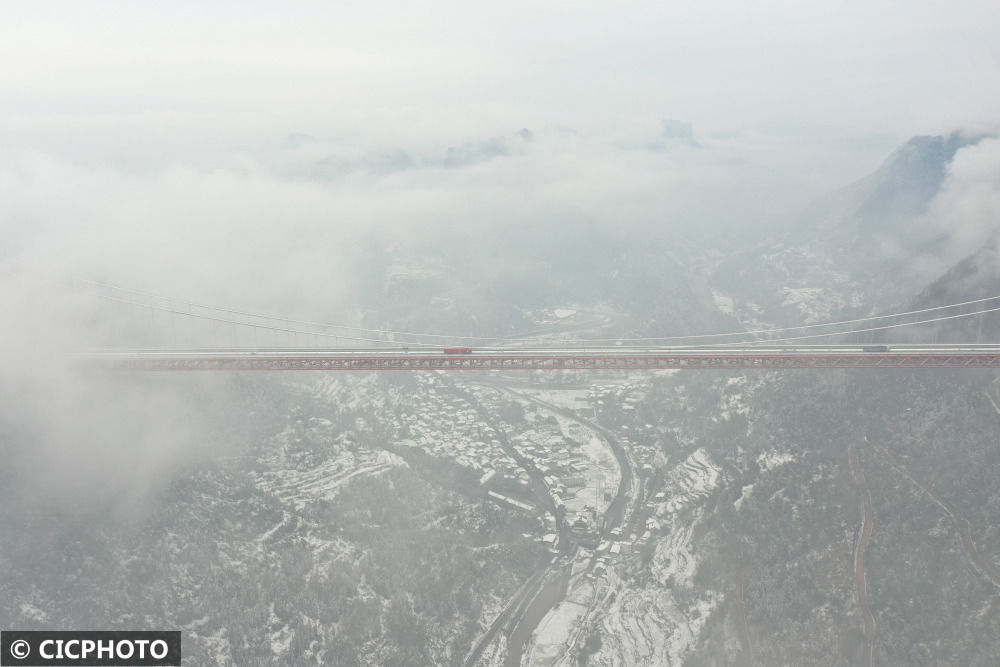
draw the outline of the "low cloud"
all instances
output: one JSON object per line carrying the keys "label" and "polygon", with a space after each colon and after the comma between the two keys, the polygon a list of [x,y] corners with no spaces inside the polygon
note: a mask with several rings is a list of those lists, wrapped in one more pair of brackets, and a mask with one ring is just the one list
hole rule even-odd
{"label": "low cloud", "polygon": [[793,171],[806,157],[776,159],[781,144],[763,135],[711,141],[698,154],[648,154],[620,148],[617,142],[555,130],[538,129],[422,147],[300,136],[289,142],[261,143],[241,151],[225,151],[187,163],[147,156],[143,168],[134,169],[140,153],[105,160],[30,149],[13,152],[0,169],[0,196],[3,200],[2,232],[9,241],[0,259],[42,269],[57,275],[75,275],[157,292],[247,308],[289,308],[288,316],[348,317],[356,304],[357,247],[368,242],[402,248],[428,238],[446,246],[450,234],[489,228],[494,225],[533,227],[563,210],[613,228],[647,227],[659,233],[680,236],[774,220],[796,208],[807,197]]}
{"label": "low cloud", "polygon": [[[575,221],[615,234],[679,238],[741,224],[760,199],[758,187],[776,193],[786,188],[777,172],[764,179],[753,175],[755,161],[767,158],[754,143],[714,142],[694,158],[623,149],[616,140],[547,127],[400,145],[301,134],[288,140],[247,142],[243,149],[192,150],[185,161],[149,148],[149,143],[120,147],[117,132],[104,127],[102,138],[91,133],[86,146],[119,146],[119,154],[73,145],[62,151],[33,134],[0,165],[0,232],[7,241],[0,253],[0,295],[7,322],[0,339],[10,359],[0,374],[6,451],[18,463],[19,488],[70,502],[89,495],[127,507],[168,481],[171,471],[199,463],[213,417],[189,396],[210,394],[204,383],[221,382],[208,376],[146,378],[80,374],[63,356],[73,350],[151,344],[144,325],[184,331],[188,321],[101,300],[72,280],[92,280],[191,301],[311,320],[358,324],[365,309],[376,308],[388,276],[434,261],[445,272],[456,253],[487,252],[482,242],[495,230],[529,245],[552,230],[572,235]],[[231,344],[223,326],[213,344]],[[176,143],[195,141],[195,134],[174,134]],[[766,217],[780,197],[755,212]],[[124,471],[110,483],[105,477],[111,469]]]}
{"label": "low cloud", "polygon": [[957,262],[977,251],[988,241],[1000,237],[1000,138],[986,138],[959,150],[948,167],[946,179],[939,193],[932,202],[924,223],[926,236],[934,241],[932,250],[914,262],[916,266],[923,266],[928,278],[932,279]]}
{"label": "low cloud", "polygon": [[[168,483],[172,473],[201,462],[214,418],[205,401],[191,401],[225,380],[205,375],[151,378],[81,374],[68,363],[63,353],[97,347],[153,344],[143,331],[146,321],[167,331],[189,327],[187,320],[100,300],[72,280],[93,280],[191,301],[311,320],[359,324],[366,309],[376,308],[388,278],[432,262],[445,272],[455,254],[482,252],[497,229],[529,246],[550,232],[571,235],[577,223],[609,234],[674,241],[740,229],[795,209],[801,194],[789,188],[789,161],[797,161],[770,137],[752,134],[706,142],[702,150],[683,155],[627,149],[615,136],[588,135],[563,128],[530,128],[401,144],[273,131],[274,141],[243,137],[241,149],[200,143],[201,133],[175,130],[128,146],[114,128],[94,126],[85,140],[60,147],[47,139],[48,124],[31,126],[0,167],[0,231],[7,242],[0,252],[0,297],[8,323],[0,335],[9,360],[0,374],[2,419],[9,426],[2,440],[23,490],[73,504],[88,496],[126,508]],[[216,330],[215,345],[230,345],[229,332]],[[633,136],[660,137],[653,124]],[[124,471],[108,482],[109,469]]]}
{"label": "low cloud", "polygon": [[958,152],[949,167],[947,178],[942,190],[933,203],[930,216],[942,232],[947,233],[959,252],[969,252],[977,248],[987,239],[1000,232],[1000,138],[987,138]]}
{"label": "low cloud", "polygon": [[6,359],[0,376],[0,455],[3,459],[1,500],[9,509],[24,503],[58,509],[62,513],[142,514],[149,500],[165,489],[177,474],[222,453],[231,446],[212,436],[222,425],[220,417],[227,402],[223,379],[206,375],[131,375],[81,366],[67,355],[68,350],[106,342],[105,333],[116,324],[104,317],[110,314],[101,302],[48,276],[23,271],[8,264],[0,280],[0,306],[8,317],[0,335]]}

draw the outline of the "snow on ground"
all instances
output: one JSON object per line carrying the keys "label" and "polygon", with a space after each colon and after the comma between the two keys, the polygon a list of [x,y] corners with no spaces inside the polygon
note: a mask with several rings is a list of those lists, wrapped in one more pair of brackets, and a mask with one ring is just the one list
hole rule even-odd
{"label": "snow on ground", "polygon": [[522,392],[539,400],[569,411],[583,410],[590,411],[588,399],[590,392],[588,389],[529,389]]}
{"label": "snow on ground", "polygon": [[270,640],[272,652],[275,657],[279,659],[285,657],[287,653],[295,633],[286,623],[281,629],[271,634]]}
{"label": "snow on ground", "polygon": [[792,288],[786,287],[782,289],[783,305],[789,305],[798,309],[804,317],[804,321],[808,324],[830,320],[837,311],[843,309],[846,304],[842,295],[828,288],[812,287]]}
{"label": "snow on ground", "polygon": [[712,289],[712,296],[718,310],[725,314],[732,315],[734,311],[734,301],[732,297],[724,293],[714,289]]}
{"label": "snow on ground", "polygon": [[718,486],[720,469],[712,462],[708,453],[700,447],[669,473],[669,480],[674,489],[674,493],[668,493],[666,502],[661,506],[659,514],[668,513],[676,513],[693,502],[696,498],[707,496]]}
{"label": "snow on ground", "polygon": [[610,447],[602,437],[590,432],[590,437],[583,442],[581,450],[593,464],[594,468],[598,470],[608,488],[617,489],[620,476],[620,472],[617,461]]}
{"label": "snow on ground", "polygon": [[[598,592],[592,577],[586,576],[592,564],[593,551],[581,549],[577,553],[572,566],[566,597],[547,613],[534,633],[527,653],[530,665],[552,666],[568,664],[573,655],[573,649],[580,641],[585,630],[590,627],[589,618],[602,606],[596,603]],[[602,582],[600,588],[606,591],[606,585]]]}
{"label": "snow on ground", "polygon": [[570,639],[579,621],[588,612],[588,606],[567,599],[557,604],[543,619],[536,632],[530,656],[529,664],[533,666],[547,666],[556,664],[566,652]]}
{"label": "snow on ground", "polygon": [[557,318],[562,319],[576,315],[577,311],[575,309],[559,308],[553,311]]}
{"label": "snow on ground", "polygon": [[671,665],[682,665],[684,659],[696,645],[697,637],[713,611],[723,599],[720,595],[710,592],[703,598],[696,599],[689,605],[680,604],[668,589],[645,588],[641,589],[626,589],[611,602],[601,624],[602,646],[598,653],[590,657],[589,664],[608,665]]}
{"label": "snow on ground", "polygon": [[658,580],[663,586],[678,585],[686,586],[690,584],[697,568],[697,559],[690,546],[692,527],[690,523],[673,523],[669,534],[657,542],[653,560],[654,568]]}
{"label": "snow on ground", "polygon": [[754,488],[754,484],[743,485],[741,492],[741,496],[734,502],[734,506],[738,511],[744,502],[749,499],[752,494]]}
{"label": "snow on ground", "polygon": [[591,662],[604,665],[644,665],[663,664],[667,656],[667,643],[676,626],[675,617],[677,613],[669,608],[673,605],[663,605],[658,591],[642,589],[615,598],[601,624],[602,645],[597,655],[591,657]]}
{"label": "snow on ground", "polygon": [[658,517],[669,523],[670,533],[657,543],[653,561],[657,576],[662,584],[689,586],[697,568],[697,559],[690,545],[693,526],[701,515],[701,508],[696,509],[696,518],[678,520],[677,514],[694,504],[698,499],[707,497],[719,485],[720,471],[704,449],[698,449],[668,474],[668,483],[672,489],[665,502],[660,505]]}
{"label": "snow on ground", "polygon": [[[554,499],[565,504],[568,516],[573,516],[588,506],[593,507],[603,515],[611,501],[605,499],[605,491],[616,492],[622,473],[611,448],[598,432],[577,420],[521,398],[522,405],[539,408],[536,423],[553,418],[558,425],[558,434],[544,427],[522,433],[515,442],[521,452],[546,468],[555,471],[554,477],[559,479],[581,477],[585,480],[584,486],[565,488],[556,493],[554,485],[550,484]],[[589,408],[590,389],[552,390],[533,390],[524,390],[525,395],[570,412]],[[577,466],[570,473],[569,466]]]}
{"label": "snow on ground", "polygon": [[286,511],[282,511],[282,520],[277,523],[271,528],[259,536],[256,540],[259,550],[263,551],[265,543],[273,537],[279,530],[287,525],[292,518],[290,513]]}
{"label": "snow on ground", "polygon": [[399,467],[409,467],[407,462],[401,457],[386,450],[383,450],[378,452],[375,459],[377,464]]}
{"label": "snow on ground", "polygon": [[257,487],[271,493],[298,510],[318,501],[331,500],[336,496],[342,486],[354,478],[382,473],[391,469],[393,465],[381,463],[373,463],[354,468],[345,468],[342,459],[333,459],[318,466],[304,471],[289,469],[264,472],[256,477]]}
{"label": "snow on ground", "polygon": [[[642,588],[622,586],[600,619],[602,647],[591,659],[591,663],[605,665],[681,665],[684,659],[696,646],[698,636],[714,609],[722,602],[724,596],[713,591],[694,591],[691,583],[699,563],[691,542],[695,524],[702,518],[703,509],[695,504],[710,494],[720,484],[720,471],[704,449],[697,449],[667,475],[666,500],[659,505],[656,522],[669,532],[658,537],[650,566],[654,581]],[[693,512],[678,516],[680,512],[693,508]]]}
{"label": "snow on ground", "polygon": [[375,373],[362,376],[350,376],[329,374],[321,377],[315,384],[313,388],[313,393],[316,398],[322,400],[346,410],[352,410],[376,408],[384,406],[386,400],[385,393],[379,386],[379,380]]}
{"label": "snow on ground", "polygon": [[730,419],[735,415],[747,416],[750,412],[748,397],[750,393],[750,384],[746,376],[729,377],[725,383],[725,390],[720,393],[720,412],[718,417],[713,417],[713,421]]}
{"label": "snow on ground", "polygon": [[[657,520],[661,526],[668,526],[668,532],[657,541],[650,566],[654,579],[647,587],[635,588],[618,579],[613,568],[607,575],[607,581],[599,577],[598,584],[606,592],[598,595],[594,584],[581,577],[570,584],[570,595],[547,615],[539,629],[529,664],[549,665],[566,664],[572,648],[590,625],[590,619],[600,627],[602,646],[598,653],[590,657],[591,664],[612,665],[679,665],[696,646],[698,636],[714,609],[721,603],[723,596],[712,591],[693,593],[692,581],[699,563],[692,546],[693,528],[704,512],[696,503],[710,494],[720,484],[720,471],[704,449],[697,449],[667,475],[667,499],[660,505]],[[678,513],[693,507],[693,513],[679,517]],[[601,597],[603,601],[593,609],[595,597]]]}
{"label": "snow on ground", "polygon": [[320,581],[327,581],[332,567],[340,568],[344,563],[355,563],[365,555],[354,544],[341,539],[330,539],[326,537],[320,537],[315,534],[316,524],[306,522],[302,522],[298,528],[298,532],[307,546],[311,549],[313,556],[313,566],[312,573]]}
{"label": "snow on ground", "polygon": [[234,664],[232,658],[232,648],[228,639],[225,635],[227,629],[221,628],[210,635],[201,635],[197,632],[192,630],[185,630],[183,637],[183,643],[190,642],[200,644],[207,647],[207,653],[213,657],[211,664],[220,667],[228,667]]}
{"label": "snow on ground", "polygon": [[20,606],[20,610],[23,617],[39,622],[44,623],[48,622],[49,619],[47,614],[37,607],[29,603],[22,603]]}
{"label": "snow on ground", "polygon": [[766,472],[785,464],[796,461],[796,457],[792,454],[788,453],[782,453],[773,450],[762,452],[757,458],[757,462],[762,471]]}
{"label": "snow on ground", "polygon": [[587,504],[593,506],[599,514],[603,514],[610,503],[604,496],[604,491],[609,491],[613,494],[617,489],[621,478],[621,473],[617,460],[606,441],[592,429],[582,426],[577,422],[561,415],[555,414],[563,437],[575,439],[581,446],[574,451],[582,453],[585,468],[581,473],[586,480],[585,486],[573,493],[568,492],[563,498],[568,514],[581,511]]}
{"label": "snow on ground", "polygon": [[[295,631],[289,628],[286,622],[280,629],[271,633],[271,653],[273,653],[275,658],[282,658],[288,652],[288,648],[292,643],[292,639],[295,635]],[[274,604],[272,601],[271,606],[271,615],[267,622],[269,626],[273,628],[282,622],[274,612]]]}
{"label": "snow on ground", "polygon": [[446,459],[482,474],[490,471],[511,472],[518,469],[517,462],[504,452],[496,432],[480,415],[474,404],[488,405],[496,396],[495,390],[474,386],[463,386],[474,396],[471,401],[447,391],[437,391],[442,387],[439,377],[433,374],[416,375],[421,390],[401,402],[402,409],[399,418],[400,440],[395,444],[421,448],[428,454],[437,458]]}
{"label": "snow on ground", "polygon": [[[285,504],[300,510],[312,503],[334,498],[344,484],[358,477],[383,473],[395,466],[406,466],[405,460],[386,451],[362,451],[355,453],[343,448],[338,442],[331,440],[327,451],[329,458],[318,465],[304,464],[293,452],[297,437],[291,428],[275,436],[273,446],[258,460],[266,469],[251,475],[259,489],[277,497]],[[310,422],[311,427],[321,429],[328,425],[325,419]]]}
{"label": "snow on ground", "polygon": [[507,653],[506,635],[502,633],[498,633],[496,637],[484,650],[477,664],[477,667],[503,667],[506,661]]}

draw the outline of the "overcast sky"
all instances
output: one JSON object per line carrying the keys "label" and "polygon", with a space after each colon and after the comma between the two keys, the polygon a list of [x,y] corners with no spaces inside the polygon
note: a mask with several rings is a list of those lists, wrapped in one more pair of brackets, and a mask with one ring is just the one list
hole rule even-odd
{"label": "overcast sky", "polygon": [[[342,280],[325,257],[350,243],[350,235],[373,225],[471,224],[507,215],[528,224],[561,208],[603,222],[740,228],[773,222],[817,196],[866,174],[908,136],[994,126],[1000,115],[1000,2],[702,2],[698,3],[516,2],[268,2],[3,2],[0,10],[0,152],[0,217],[9,259],[52,263],[153,289],[210,290],[214,282],[238,284],[265,263],[299,266],[303,273],[278,272],[281,291],[312,280]],[[520,128],[532,130],[533,142],[518,139]]]}
{"label": "overcast sky", "polygon": [[706,132],[729,132],[761,127],[798,131],[837,131],[852,135],[934,133],[969,123],[996,122],[1000,105],[998,85],[1000,4],[988,0],[956,3],[855,1],[799,3],[769,1],[677,3],[535,2],[366,2],[272,3],[5,2],[0,10],[2,110],[7,123],[53,117],[136,116],[162,113],[178,122],[204,115],[229,119],[222,133],[253,127],[284,125],[307,132],[355,131],[367,136],[411,140],[430,135],[495,133],[507,127],[554,124],[614,132],[667,118],[685,119]]}

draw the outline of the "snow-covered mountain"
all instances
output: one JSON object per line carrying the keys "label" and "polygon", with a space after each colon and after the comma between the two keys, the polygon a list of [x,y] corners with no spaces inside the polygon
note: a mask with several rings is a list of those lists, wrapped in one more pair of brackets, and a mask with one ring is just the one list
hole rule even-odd
{"label": "snow-covered mountain", "polygon": [[923,286],[937,277],[934,273],[961,259],[948,239],[953,231],[932,215],[932,205],[948,181],[950,165],[960,150],[978,145],[986,137],[956,132],[948,136],[916,136],[894,152],[874,173],[813,203],[783,232],[718,264],[712,277],[716,290],[734,300],[737,316],[745,322],[810,323],[883,310],[908,302]]}

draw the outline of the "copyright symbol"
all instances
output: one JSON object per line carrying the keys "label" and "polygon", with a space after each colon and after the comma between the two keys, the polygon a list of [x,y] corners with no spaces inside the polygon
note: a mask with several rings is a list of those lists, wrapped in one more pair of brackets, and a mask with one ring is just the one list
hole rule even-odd
{"label": "copyright symbol", "polygon": [[24,639],[13,641],[10,647],[10,653],[12,657],[19,660],[27,658],[30,653],[30,644]]}

